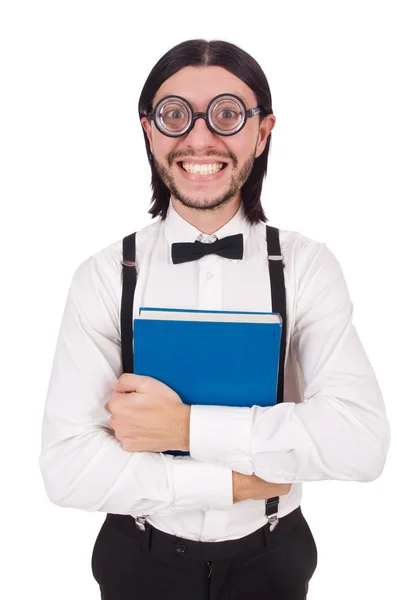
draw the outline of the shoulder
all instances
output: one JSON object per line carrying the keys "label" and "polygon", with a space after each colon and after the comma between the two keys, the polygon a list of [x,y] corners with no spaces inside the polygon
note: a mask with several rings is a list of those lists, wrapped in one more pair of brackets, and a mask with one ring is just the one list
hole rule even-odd
{"label": "shoulder", "polygon": [[334,253],[325,242],[305,235],[300,232],[281,228],[277,228],[279,231],[279,235],[281,252],[284,258],[285,270],[285,275],[290,279],[290,283],[294,282],[296,287],[303,283],[309,283],[311,279],[320,276],[324,281],[343,278],[343,276],[340,263]]}
{"label": "shoulder", "polygon": [[283,251],[288,257],[296,259],[304,259],[306,255],[312,254],[319,250],[319,249],[322,244],[319,240],[309,237],[297,231],[279,228],[280,245]]}
{"label": "shoulder", "polygon": [[280,243],[285,259],[285,272],[291,286],[295,291],[295,298],[301,308],[313,305],[314,298],[319,306],[331,306],[335,310],[344,310],[351,311],[351,301],[348,286],[339,260],[335,254],[324,241],[317,240],[295,231],[285,230],[280,230]]}
{"label": "shoulder", "polygon": [[[269,223],[267,225],[278,229],[281,252],[284,258],[285,265],[291,267],[294,265],[296,267],[305,262],[318,253],[325,244],[313,238],[311,238],[295,230],[288,230]],[[266,238],[266,224],[262,223],[260,225],[262,230],[261,233]]]}
{"label": "shoulder", "polygon": [[[123,238],[120,238],[83,260],[77,267],[72,277],[69,293],[82,314],[89,315],[92,323],[102,318],[104,309],[108,312],[115,324],[119,321],[122,287],[122,262]],[[151,241],[156,234],[159,223],[157,221],[141,229],[136,231],[136,238],[137,254],[141,257],[151,248]],[[134,232],[133,228],[130,233]]]}
{"label": "shoulder", "polygon": [[[97,275],[101,274],[104,279],[108,278],[113,279],[119,277],[122,270],[123,238],[121,238],[116,241],[103,248],[90,256],[80,263],[77,268],[75,274],[76,277],[84,277],[89,272],[96,273]],[[160,223],[156,221],[137,231],[132,230],[129,234],[127,232],[126,237],[132,233],[136,233],[136,247],[139,248],[139,258],[149,249],[150,243],[153,238],[156,234]]]}

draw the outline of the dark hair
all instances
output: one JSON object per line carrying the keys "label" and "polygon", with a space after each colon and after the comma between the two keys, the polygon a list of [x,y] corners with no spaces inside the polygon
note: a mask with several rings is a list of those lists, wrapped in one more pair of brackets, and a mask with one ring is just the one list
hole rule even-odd
{"label": "dark hair", "polygon": [[[153,109],[152,100],[163,82],[181,69],[188,66],[221,66],[232,73],[248,85],[256,95],[257,101],[265,110],[264,114],[259,115],[260,120],[273,112],[271,95],[267,79],[260,65],[246,52],[234,44],[219,40],[207,41],[203,39],[187,40],[177,45],[164,54],[152,69],[143,87],[139,100],[139,118],[145,116]],[[251,173],[241,189],[241,196],[246,218],[250,223],[268,222],[260,200],[263,180],[266,175],[271,138],[271,132],[268,136],[265,148],[261,155],[255,159]],[[143,129],[147,153],[152,173],[151,185],[152,189],[152,206],[149,211],[153,218],[159,215],[164,220],[169,204],[170,192],[158,174],[155,165],[146,133]]]}

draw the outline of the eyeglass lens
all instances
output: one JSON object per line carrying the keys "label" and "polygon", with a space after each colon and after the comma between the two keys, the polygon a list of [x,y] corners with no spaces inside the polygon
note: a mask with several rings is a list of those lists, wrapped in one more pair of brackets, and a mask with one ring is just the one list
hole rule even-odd
{"label": "eyeglass lens", "polygon": [[[214,101],[209,108],[208,118],[212,127],[217,131],[230,133],[239,128],[244,121],[245,113],[244,106],[235,98],[225,96]],[[159,126],[167,132],[176,134],[184,132],[189,127],[193,115],[189,106],[182,100],[178,98],[168,98],[157,107],[156,114],[156,118]]]}

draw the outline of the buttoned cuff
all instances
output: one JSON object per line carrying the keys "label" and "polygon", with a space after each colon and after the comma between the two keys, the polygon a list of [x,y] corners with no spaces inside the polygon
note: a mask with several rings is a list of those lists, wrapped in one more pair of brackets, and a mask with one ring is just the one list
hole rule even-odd
{"label": "buttoned cuff", "polygon": [[172,462],[174,491],[175,496],[173,510],[179,512],[198,510],[221,509],[230,508],[233,504],[233,490],[232,473],[229,468],[217,465],[209,464],[197,461],[190,458],[187,460],[182,457],[175,457]]}
{"label": "buttoned cuff", "polygon": [[250,453],[250,444],[253,416],[252,408],[246,407],[239,407],[192,405],[190,417],[190,455],[196,460],[228,467],[243,474],[251,475],[254,471]]}

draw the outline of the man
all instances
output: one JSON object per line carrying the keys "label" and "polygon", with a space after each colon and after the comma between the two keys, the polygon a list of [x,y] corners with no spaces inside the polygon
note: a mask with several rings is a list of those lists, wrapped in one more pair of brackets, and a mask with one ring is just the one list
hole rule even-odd
{"label": "man", "polygon": [[[352,322],[352,306],[340,266],[328,247],[295,232],[278,230],[282,262],[286,296],[286,347],[283,401],[269,407],[186,406],[176,392],[158,380],[123,371],[121,353],[122,245],[120,240],[83,262],[74,273],[61,325],[44,414],[40,465],[49,498],[58,505],[108,513],[95,544],[92,560],[93,573],[104,600],[151,599],[232,599],[304,600],[317,563],[317,547],[300,507],[302,482],[332,479],[370,482],[381,475],[389,446],[390,432],[380,389]],[[136,233],[136,262],[137,280],[131,315],[135,318],[141,306],[238,311],[272,311],[271,263],[280,257],[266,251],[270,236],[260,198],[274,122],[269,85],[259,64],[243,50],[228,42],[193,40],[175,46],[161,58],[150,73],[140,96],[139,113],[152,172],[153,206],[149,212],[160,219]],[[243,236],[243,250],[239,256],[222,254],[221,243]],[[182,256],[178,244],[184,242],[202,254]],[[169,448],[191,453],[187,457],[165,454]],[[277,513],[267,511],[276,499]]]}

